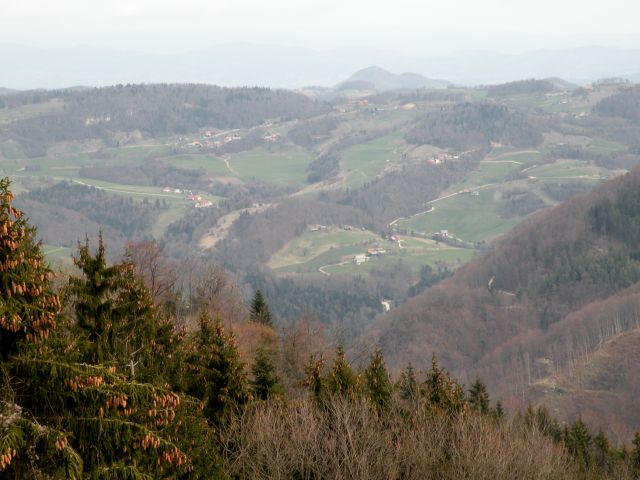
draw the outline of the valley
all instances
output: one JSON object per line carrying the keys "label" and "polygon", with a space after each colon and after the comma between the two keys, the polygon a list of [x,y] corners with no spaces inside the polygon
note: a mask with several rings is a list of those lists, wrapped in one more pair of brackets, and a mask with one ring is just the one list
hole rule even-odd
{"label": "valley", "polygon": [[[358,82],[306,94],[278,90],[168,85],[132,86],[71,92],[20,92],[5,98],[0,114],[0,175],[11,177],[17,202],[37,228],[48,261],[62,271],[69,270],[78,240],[102,235],[113,259],[132,243],[155,241],[171,259],[184,263],[214,263],[225,267],[246,294],[259,287],[282,325],[290,325],[305,314],[318,319],[336,338],[350,346],[350,356],[380,344],[394,372],[407,362],[424,368],[432,350],[444,364],[468,383],[478,373],[509,407],[548,399],[562,418],[576,414],[546,388],[550,383],[570,385],[565,369],[579,369],[558,352],[555,377],[541,368],[533,375],[526,362],[543,362],[544,341],[581,303],[554,290],[566,268],[598,276],[606,267],[583,255],[554,270],[538,258],[532,241],[573,252],[573,244],[556,247],[552,242],[566,224],[550,233],[538,233],[535,225],[566,202],[640,166],[637,142],[640,126],[625,109],[618,115],[618,97],[638,94],[637,87],[605,83],[584,87],[530,80],[497,86],[378,91]],[[496,255],[527,266],[515,275]],[[576,336],[562,329],[566,342],[577,342]],[[609,262],[628,262],[626,256],[610,258]]]}

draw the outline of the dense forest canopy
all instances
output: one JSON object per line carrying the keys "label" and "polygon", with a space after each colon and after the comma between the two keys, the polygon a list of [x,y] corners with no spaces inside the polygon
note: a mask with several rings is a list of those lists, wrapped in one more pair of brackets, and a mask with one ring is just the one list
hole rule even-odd
{"label": "dense forest canopy", "polygon": [[491,142],[497,142],[522,147],[532,147],[542,143],[542,134],[522,113],[508,109],[507,107],[490,103],[459,103],[450,108],[428,114],[406,135],[409,142],[416,144],[430,144],[443,147],[450,147],[460,150],[483,148]]}

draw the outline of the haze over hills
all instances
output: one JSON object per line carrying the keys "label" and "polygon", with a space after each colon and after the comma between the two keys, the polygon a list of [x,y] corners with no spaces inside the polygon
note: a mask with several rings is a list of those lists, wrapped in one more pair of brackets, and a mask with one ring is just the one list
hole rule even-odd
{"label": "haze over hills", "polygon": [[393,72],[412,72],[430,78],[436,78],[463,85],[493,84],[525,78],[560,77],[568,81],[582,85],[604,77],[619,76],[635,81],[640,79],[640,50],[605,47],[587,47],[553,50],[541,50],[518,54],[466,51],[438,57],[415,57],[378,49],[358,47],[318,51],[305,48],[233,43],[213,46],[179,54],[148,54],[85,46],[66,48],[39,48],[5,44],[0,46],[0,57],[3,67],[0,77],[0,85],[9,88],[25,89],[42,88],[61,88],[73,85],[101,86],[122,83],[186,82],[214,84],[226,86],[262,86],[296,88],[312,85],[327,86],[335,85],[359,70],[376,65]]}
{"label": "haze over hills", "polygon": [[376,90],[381,92],[393,90],[433,88],[446,88],[450,83],[446,81],[431,79],[418,74],[407,72],[399,74],[392,73],[380,67],[373,66],[358,71],[342,83],[338,85],[338,88],[358,82],[363,82],[370,85]]}

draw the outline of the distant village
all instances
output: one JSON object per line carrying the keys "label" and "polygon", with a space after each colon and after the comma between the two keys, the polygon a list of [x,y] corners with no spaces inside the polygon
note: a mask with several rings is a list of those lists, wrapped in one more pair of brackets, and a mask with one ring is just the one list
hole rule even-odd
{"label": "distant village", "polygon": [[[206,130],[194,137],[180,136],[174,146],[186,150],[211,150],[222,147],[228,144],[242,139],[243,135],[238,131],[226,131],[217,133],[210,130]],[[277,142],[281,137],[280,133],[275,132],[267,132],[260,137],[264,142],[271,143]]]}
{"label": "distant village", "polygon": [[212,201],[204,199],[200,194],[196,194],[189,190],[183,190],[178,188],[167,187],[163,188],[163,193],[171,193],[179,195],[185,194],[184,198],[189,201],[194,202],[194,208],[202,208],[213,207],[214,205]]}

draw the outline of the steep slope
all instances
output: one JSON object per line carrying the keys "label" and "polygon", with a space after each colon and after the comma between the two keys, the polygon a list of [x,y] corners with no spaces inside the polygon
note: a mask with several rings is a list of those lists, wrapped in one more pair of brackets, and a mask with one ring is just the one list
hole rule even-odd
{"label": "steep slope", "polygon": [[606,428],[608,435],[615,441],[626,441],[634,435],[634,427],[640,426],[640,411],[637,407],[640,390],[640,378],[637,373],[637,367],[640,363],[640,329],[636,329],[613,336],[607,340],[594,353],[583,357],[573,365],[532,383],[527,396],[536,404],[542,403],[556,416],[571,418],[581,417],[585,422]]}
{"label": "steep slope", "polygon": [[358,71],[346,80],[343,84],[351,84],[356,85],[359,83],[374,87],[377,91],[384,91],[404,89],[435,88],[446,88],[449,84],[449,82],[431,79],[415,73],[409,73],[395,74],[377,66],[373,66]]}
{"label": "steep slope", "polygon": [[447,367],[470,382],[477,375],[482,376],[496,395],[513,404],[524,403],[533,397],[529,385],[581,362],[600,348],[610,337],[640,327],[640,261],[640,169],[608,182],[590,194],[577,197],[553,209],[539,213],[499,241],[480,259],[460,269],[455,275],[378,319],[363,339],[366,344],[379,343],[390,363],[397,368],[410,361],[419,368],[425,368],[432,352],[436,352]]}

